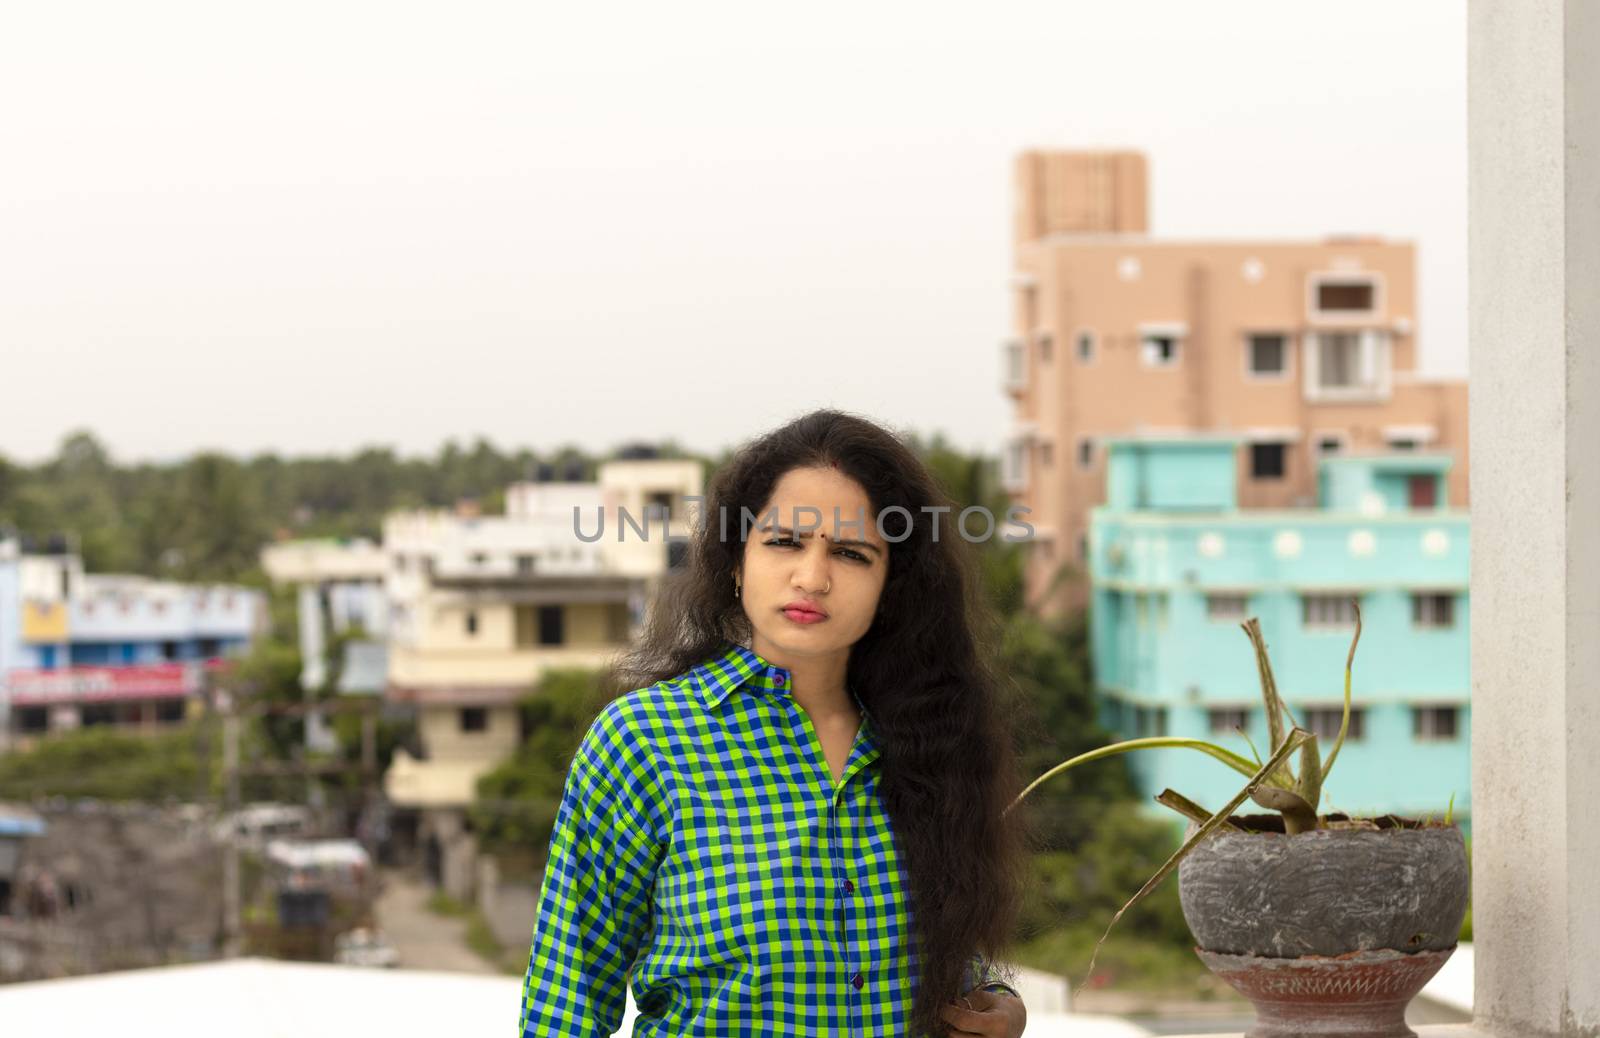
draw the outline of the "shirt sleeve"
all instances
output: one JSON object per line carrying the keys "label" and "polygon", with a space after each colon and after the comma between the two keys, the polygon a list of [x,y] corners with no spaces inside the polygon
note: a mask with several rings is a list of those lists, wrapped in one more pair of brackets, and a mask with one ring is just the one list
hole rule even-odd
{"label": "shirt sleeve", "polygon": [[653,799],[655,779],[628,730],[620,701],[613,701],[596,719],[584,737],[570,767],[555,820],[523,988],[519,1034],[525,1038],[595,1038],[612,1035],[622,1024],[630,969],[651,928],[654,876],[663,845],[655,835]]}

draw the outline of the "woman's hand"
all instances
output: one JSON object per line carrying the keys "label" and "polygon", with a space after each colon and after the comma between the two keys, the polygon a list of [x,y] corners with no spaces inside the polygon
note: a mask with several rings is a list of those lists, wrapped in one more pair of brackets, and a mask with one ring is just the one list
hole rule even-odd
{"label": "woman's hand", "polygon": [[973,990],[941,1009],[941,1018],[952,1025],[952,1035],[979,1035],[988,1038],[1020,1038],[1026,1025],[1026,1009],[1021,999],[1003,991]]}

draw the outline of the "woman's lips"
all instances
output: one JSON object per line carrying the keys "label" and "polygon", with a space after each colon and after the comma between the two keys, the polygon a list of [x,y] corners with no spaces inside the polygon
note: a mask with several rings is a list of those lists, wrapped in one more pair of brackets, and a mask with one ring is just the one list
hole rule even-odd
{"label": "woman's lips", "polygon": [[801,624],[814,624],[828,619],[825,614],[797,608],[786,608],[781,611],[790,621]]}

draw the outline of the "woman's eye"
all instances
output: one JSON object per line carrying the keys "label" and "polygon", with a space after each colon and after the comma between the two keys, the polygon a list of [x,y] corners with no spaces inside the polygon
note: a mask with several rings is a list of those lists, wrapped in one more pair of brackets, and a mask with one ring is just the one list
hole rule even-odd
{"label": "woman's eye", "polygon": [[[776,537],[765,542],[764,545],[780,547],[799,546],[798,542],[793,538],[787,537]],[[840,548],[838,552],[851,560],[866,563],[871,562],[868,558],[858,551]]]}

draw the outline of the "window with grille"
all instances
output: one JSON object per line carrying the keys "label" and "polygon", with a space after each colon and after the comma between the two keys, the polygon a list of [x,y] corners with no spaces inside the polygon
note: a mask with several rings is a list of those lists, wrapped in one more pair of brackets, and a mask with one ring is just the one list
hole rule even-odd
{"label": "window with grille", "polygon": [[1413,737],[1420,741],[1444,741],[1453,740],[1458,737],[1458,708],[1454,706],[1425,706],[1413,708]]}
{"label": "window with grille", "polygon": [[1134,706],[1134,726],[1136,737],[1158,737],[1167,735],[1167,708],[1159,706],[1148,707],[1144,706]]}
{"label": "window with grille", "polygon": [[1243,621],[1246,617],[1248,605],[1248,596],[1241,594],[1207,594],[1206,599],[1207,620],[1218,621]]}
{"label": "window with grille", "polygon": [[1209,732],[1213,735],[1237,734],[1236,730],[1248,731],[1250,710],[1244,708],[1211,708],[1207,710]]}
{"label": "window with grille", "polygon": [[1306,627],[1333,628],[1354,626],[1357,606],[1350,595],[1314,595],[1302,595],[1303,622]]}
{"label": "window with grille", "polygon": [[462,707],[459,713],[459,724],[461,732],[483,732],[488,730],[488,711],[486,707]]}
{"label": "window with grille", "polygon": [[[1332,743],[1337,739],[1343,715],[1343,707],[1331,708],[1311,708],[1300,712],[1301,725],[1317,735],[1324,759]],[[1352,707],[1346,741],[1364,739],[1364,724],[1365,708]]]}
{"label": "window with grille", "polygon": [[1286,473],[1287,445],[1280,442],[1274,443],[1254,443],[1250,445],[1250,473],[1252,479],[1283,479]]}
{"label": "window with grille", "polygon": [[1412,594],[1412,612],[1414,625],[1418,627],[1439,629],[1454,627],[1454,595],[1439,593]]}

